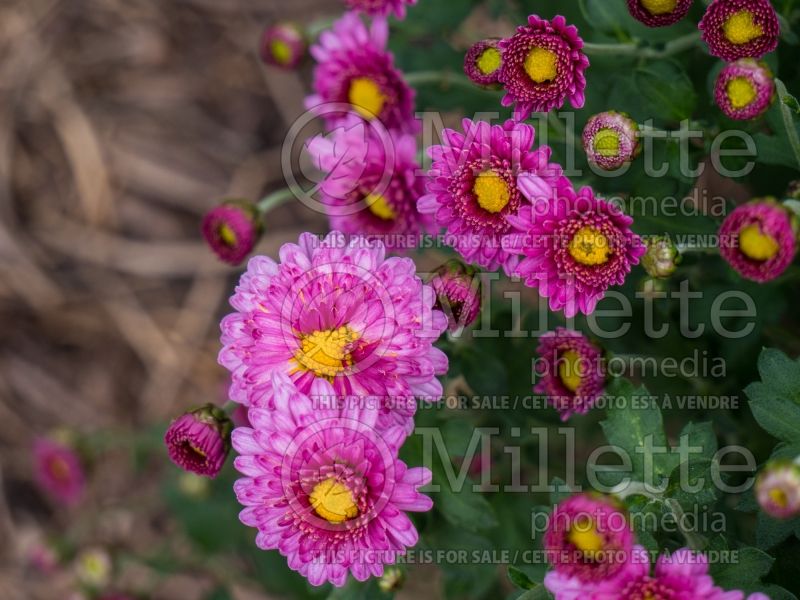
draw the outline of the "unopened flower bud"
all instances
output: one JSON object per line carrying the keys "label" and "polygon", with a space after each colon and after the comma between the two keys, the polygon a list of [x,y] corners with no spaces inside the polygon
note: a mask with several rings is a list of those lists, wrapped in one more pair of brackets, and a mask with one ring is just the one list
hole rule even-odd
{"label": "unopened flower bud", "polygon": [[201,475],[215,477],[222,468],[230,450],[230,438],[233,424],[222,409],[211,404],[204,406],[184,414],[172,422],[165,435],[165,440],[171,460],[182,469]]}
{"label": "unopened flower bud", "polygon": [[650,277],[663,279],[670,277],[675,271],[681,260],[681,257],[674,243],[667,237],[653,237],[646,240],[647,250],[641,259],[641,264]]}
{"label": "unopened flower bud", "polygon": [[262,36],[260,51],[261,58],[267,64],[286,69],[292,69],[298,66],[306,55],[307,43],[304,35],[300,28],[293,23],[285,22],[268,26]]}
{"label": "unopened flower bud", "polygon": [[756,482],[756,496],[759,504],[763,511],[774,518],[781,519],[792,518],[800,514],[800,466],[789,461],[773,461],[765,466],[759,475]]}
{"label": "unopened flower bud", "polygon": [[430,283],[433,288],[437,298],[435,307],[443,311],[448,319],[450,332],[455,332],[460,328],[469,326],[476,320],[480,312],[481,282],[476,270],[456,260],[451,260],[438,268],[432,278]]}
{"label": "unopened flower bud", "polygon": [[604,170],[612,171],[620,168],[629,163],[637,157],[641,149],[637,135],[638,131],[638,124],[625,114],[612,111],[607,111],[593,116],[588,121],[583,132],[583,145],[589,161]]}
{"label": "unopened flower bud", "polygon": [[75,567],[75,572],[79,581],[85,585],[92,588],[101,588],[108,584],[111,576],[112,564],[111,559],[105,550],[97,548],[93,548],[83,552],[77,557]]}
{"label": "unopened flower bud", "polygon": [[405,574],[399,567],[393,566],[389,566],[384,571],[383,576],[379,579],[378,584],[379,589],[383,592],[386,593],[396,592],[397,590],[401,589],[405,579]]}
{"label": "unopened flower bud", "polygon": [[260,214],[256,206],[248,201],[240,200],[228,200],[214,208],[205,215],[202,225],[202,232],[208,244],[221,260],[235,266],[241,263],[250,253],[260,237],[262,230]]}

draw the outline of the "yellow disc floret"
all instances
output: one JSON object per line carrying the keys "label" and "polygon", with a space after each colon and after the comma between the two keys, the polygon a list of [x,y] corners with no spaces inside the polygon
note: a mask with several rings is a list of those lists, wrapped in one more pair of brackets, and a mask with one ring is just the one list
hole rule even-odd
{"label": "yellow disc floret", "polygon": [[603,264],[607,262],[612,252],[608,239],[598,230],[589,226],[584,226],[577,231],[571,241],[568,248],[569,253],[575,261],[581,264],[589,266],[594,266]]}
{"label": "yellow disc floret", "polygon": [[360,336],[346,325],[337,329],[323,330],[300,336],[300,345],[294,357],[298,366],[296,370],[313,371],[317,376],[332,379],[346,369],[352,365],[351,349],[354,343]]}
{"label": "yellow disc floret", "polygon": [[739,45],[746,44],[757,38],[763,34],[763,28],[754,22],[753,15],[749,10],[742,10],[729,16],[723,26],[723,31],[727,40],[734,44]]}
{"label": "yellow disc floret", "polygon": [[599,155],[605,157],[615,157],[619,155],[620,147],[620,139],[619,134],[616,130],[609,128],[601,128],[595,135],[593,141],[593,150]]}
{"label": "yellow disc floret", "polygon": [[577,549],[586,554],[593,554],[602,551],[604,547],[604,539],[602,535],[598,533],[594,522],[588,518],[578,519],[570,529],[568,535],[568,541],[574,545]]}
{"label": "yellow disc floret", "polygon": [[558,61],[557,55],[552,51],[545,48],[535,47],[528,54],[524,63],[524,68],[529,77],[536,83],[543,83],[555,79],[558,73],[557,69]]}
{"label": "yellow disc floret", "polygon": [[662,15],[671,13],[675,8],[677,4],[677,0],[640,0],[641,4],[647,11],[653,15]]}
{"label": "yellow disc floret", "polygon": [[315,485],[309,497],[310,505],[320,517],[333,524],[337,524],[358,516],[359,512],[352,493],[348,487],[333,477],[329,478]]}
{"label": "yellow disc floret", "polygon": [[270,45],[270,49],[272,56],[276,62],[283,65],[287,64],[291,61],[292,55],[292,51],[289,45],[284,40],[273,40]]}
{"label": "yellow disc floret", "polygon": [[218,228],[217,232],[221,241],[228,247],[234,247],[237,243],[237,237],[235,233],[231,227],[227,224],[221,224]]}
{"label": "yellow disc floret", "polygon": [[372,214],[383,220],[389,221],[395,219],[397,215],[392,207],[388,202],[385,197],[379,194],[369,194],[363,199]]}
{"label": "yellow disc floret", "polygon": [[562,383],[569,391],[574,392],[578,389],[582,381],[581,364],[581,358],[580,354],[572,350],[566,350],[560,358],[558,369],[559,377]]}
{"label": "yellow disc floret", "polygon": [[356,112],[364,118],[368,120],[378,117],[381,113],[387,100],[386,96],[382,92],[378,84],[366,77],[359,77],[351,80],[348,95],[348,100]]}
{"label": "yellow disc floret", "polygon": [[503,210],[510,200],[511,195],[507,184],[504,178],[496,172],[489,170],[479,174],[475,180],[473,187],[473,192],[480,207],[491,213],[497,213]]}
{"label": "yellow disc floret", "polygon": [[751,259],[757,261],[766,261],[772,259],[778,252],[780,247],[778,241],[768,234],[762,232],[759,224],[754,224],[744,227],[739,234],[739,247],[741,252]]}
{"label": "yellow disc floret", "polygon": [[774,488],[768,491],[768,495],[774,504],[781,508],[786,508],[788,505],[788,497],[785,491],[779,488]]}
{"label": "yellow disc floret", "polygon": [[746,77],[733,77],[728,83],[726,89],[727,96],[730,103],[733,108],[740,109],[749,105],[757,98],[757,92],[751,81]]}
{"label": "yellow disc floret", "polygon": [[495,72],[496,70],[500,68],[502,61],[501,53],[497,48],[489,47],[479,56],[476,62],[476,66],[483,75],[488,75]]}

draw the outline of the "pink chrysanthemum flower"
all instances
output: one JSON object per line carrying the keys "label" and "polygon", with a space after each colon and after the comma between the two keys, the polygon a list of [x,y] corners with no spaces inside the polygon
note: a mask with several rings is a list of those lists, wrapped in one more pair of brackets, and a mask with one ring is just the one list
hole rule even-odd
{"label": "pink chrysanthemum flower", "polygon": [[486,39],[473,44],[465,55],[464,66],[464,73],[475,83],[482,86],[495,86],[499,81],[499,76],[502,65],[502,53],[498,46],[500,39]]}
{"label": "pink chrysanthemum flower", "polygon": [[729,62],[744,58],[760,58],[776,49],[780,32],[779,22],[774,8],[769,0],[714,0],[708,8],[698,26],[702,33],[702,39],[707,43],[710,54]]}
{"label": "pink chrysanthemum flower", "polygon": [[738,207],[727,216],[719,231],[721,255],[739,274],[748,279],[759,282],[765,282],[774,279],[783,273],[793,260],[797,249],[796,232],[793,221],[788,212],[772,199],[759,199]]}
{"label": "pink chrysanthemum flower", "polygon": [[430,282],[436,294],[437,299],[436,306],[446,314],[448,318],[450,332],[455,334],[459,329],[470,326],[478,317],[481,307],[481,281],[475,269],[455,260],[451,260],[437,269]]}
{"label": "pink chrysanthemum flower", "polygon": [[549,21],[531,14],[528,18],[528,25],[520,26],[513,37],[502,40],[499,44],[503,57],[499,80],[507,91],[502,101],[503,106],[510,106],[516,103],[514,115],[517,120],[525,120],[534,112],[546,112],[563,106],[567,98],[575,109],[582,108],[585,101],[584,91],[586,86],[585,71],[589,64],[589,60],[582,50],[583,42],[575,26],[567,25],[565,18],[560,15]]}
{"label": "pink chrysanthemum flower", "polygon": [[503,243],[506,249],[523,257],[515,271],[531,287],[538,287],[540,296],[549,298],[549,306],[552,311],[564,310],[566,316],[571,317],[578,313],[590,314],[610,286],[622,284],[628,274],[647,249],[641,239],[629,229],[633,219],[623,214],[616,206],[600,198],[596,198],[591,188],[585,187],[576,193],[568,182],[553,190],[541,185],[536,178],[524,177],[521,186],[530,203],[521,208],[518,215],[508,217],[516,232],[507,236]]}
{"label": "pink chrysanthemum flower", "polygon": [[605,374],[602,351],[587,338],[578,332],[564,328],[558,328],[541,336],[537,350],[536,372],[539,380],[534,389],[536,393],[545,394],[550,404],[559,411],[562,420],[566,421],[572,414],[585,414],[602,394],[605,383]]}
{"label": "pink chrysanthemum flower", "polygon": [[262,35],[260,53],[262,60],[267,64],[287,69],[292,69],[298,66],[305,56],[307,47],[305,36],[298,26],[293,23],[278,23],[267,27]]}
{"label": "pink chrysanthemum flower", "polygon": [[794,517],[800,514],[800,466],[789,461],[777,461],[767,465],[759,475],[756,484],[756,497],[763,511],[774,518],[781,519],[786,519]]}
{"label": "pink chrysanthemum flower", "polygon": [[376,429],[377,410],[367,407],[369,399],[346,398],[338,406],[330,400],[336,397],[333,386],[321,378],[314,381],[309,395],[301,394],[287,376],[276,373],[273,377],[274,409],[250,408],[249,415],[254,428],[236,428],[232,442],[239,455],[234,465],[246,477],[237,481],[234,487],[239,502],[246,507],[239,515],[243,524],[258,528],[256,543],[260,549],[276,549],[287,558],[289,567],[301,573],[315,586],[328,582],[342,587],[349,572],[359,581],[382,575],[385,564],[391,564],[418,540],[416,529],[404,511],[428,511],[433,502],[417,490],[431,480],[430,470],[423,468],[409,468],[396,457],[406,432],[399,426]]}
{"label": "pink chrysanthemum flower", "polygon": [[766,64],[750,59],[741,59],[733,63],[729,64],[724,67],[717,78],[715,85],[715,99],[718,106],[729,118],[737,120],[748,120],[756,118],[765,112],[769,107],[775,95],[775,86],[772,74]]}
{"label": "pink chrysanthemum flower", "polygon": [[171,461],[183,470],[214,478],[223,467],[230,449],[230,436],[233,424],[221,408],[209,404],[182,415],[173,421],[165,433],[165,441]]}
{"label": "pink chrysanthemum flower", "polygon": [[571,496],[558,504],[550,515],[543,543],[548,560],[560,578],[584,582],[590,582],[612,577],[623,569],[630,557],[634,542],[634,536],[626,513],[613,497],[585,493]]}
{"label": "pink chrysanthemum flower", "polygon": [[634,160],[639,153],[641,149],[638,137],[638,124],[625,114],[612,111],[608,111],[593,116],[588,120],[583,132],[583,146],[589,160],[602,169],[611,171],[620,168]]}
{"label": "pink chrysanthemum flower", "polygon": [[416,4],[418,0],[345,0],[346,7],[351,10],[367,14],[371,16],[379,16],[386,17],[393,13],[399,19],[405,19],[407,6],[411,6]]}
{"label": "pink chrysanthemum flower", "polygon": [[280,250],[280,264],[264,256],[252,258],[230,302],[236,311],[221,322],[223,348],[218,361],[232,372],[231,399],[244,405],[269,406],[272,372],[288,373],[302,392],[308,392],[316,379],[330,380],[339,394],[373,395],[392,400],[388,414],[413,427],[411,417],[416,409],[415,397],[434,401],[442,395],[442,387],[436,376],[447,372],[447,356],[432,345],[448,325],[444,313],[434,309],[435,295],[432,288],[422,283],[410,258],[386,257],[383,243],[355,238],[349,240],[335,231],[322,240],[308,232],[300,236],[299,244],[285,244]]}
{"label": "pink chrysanthemum flower", "polygon": [[535,135],[534,127],[509,120],[502,125],[495,125],[463,119],[464,134],[446,128],[442,133],[443,145],[432,146],[428,151],[433,161],[427,186],[428,194],[419,199],[418,208],[421,213],[434,215],[438,225],[447,229],[448,240],[467,262],[479,265],[489,270],[495,270],[502,266],[508,273],[516,265],[516,257],[506,252],[501,246],[502,236],[512,230],[507,219],[516,214],[524,201],[517,179],[524,173],[535,174],[544,185],[555,185],[563,179],[561,166],[548,162],[552,150],[544,145],[532,151]]}
{"label": "pink chrysanthemum flower", "polygon": [[77,454],[72,448],[48,438],[39,438],[34,441],[33,449],[34,471],[35,479],[41,489],[45,492],[55,501],[66,506],[73,506],[80,502],[85,489],[85,475],[80,459]]}
{"label": "pink chrysanthemum flower", "polygon": [[628,8],[631,15],[637,20],[650,27],[663,27],[671,25],[679,21],[684,18],[692,6],[693,0],[627,0]]}
{"label": "pink chrysanthemum flower", "polygon": [[368,121],[379,119],[386,128],[412,132],[416,131],[418,125],[414,118],[414,92],[404,80],[401,73],[395,68],[393,55],[387,50],[388,26],[384,18],[375,18],[368,29],[356,13],[347,13],[332,25],[332,29],[322,33],[317,44],[311,47],[311,54],[318,63],[314,71],[313,85],[315,93],[306,99],[306,107],[324,118],[328,129],[333,129],[353,115]]}
{"label": "pink chrysanthemum flower", "polygon": [[[707,558],[686,548],[679,549],[671,554],[661,554],[651,576],[649,554],[643,547],[636,545],[630,554],[630,558],[621,571],[613,577],[591,581],[571,577],[560,571],[552,571],[545,577],[544,584],[557,600],[582,600],[589,598],[596,600],[743,600],[746,594],[741,591],[725,591],[715,585],[709,571]],[[764,594],[757,593],[749,595],[747,600],[770,600]]]}
{"label": "pink chrysanthemum flower", "polygon": [[210,210],[205,216],[202,223],[202,233],[208,245],[221,260],[234,266],[240,264],[250,253],[261,235],[262,227],[259,213],[256,207],[247,201],[230,200]]}
{"label": "pink chrysanthemum flower", "polygon": [[358,121],[347,127],[338,128],[332,135],[315,137],[307,147],[316,165],[327,174],[321,185],[321,199],[329,216],[331,229],[341,231],[349,235],[358,235],[381,240],[389,250],[401,252],[418,246],[423,234],[435,233],[436,227],[432,216],[419,214],[416,201],[424,192],[424,177],[418,176],[417,145],[415,136],[379,130],[362,121]]}

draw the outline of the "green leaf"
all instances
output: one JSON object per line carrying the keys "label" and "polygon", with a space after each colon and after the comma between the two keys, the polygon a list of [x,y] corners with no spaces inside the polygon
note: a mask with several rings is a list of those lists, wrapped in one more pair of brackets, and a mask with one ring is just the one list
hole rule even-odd
{"label": "green leaf", "polygon": [[718,444],[716,436],[713,429],[713,425],[710,422],[696,423],[689,422],[683,429],[680,435],[680,439],[687,438],[686,447],[702,448],[702,452],[689,454],[694,458],[701,458],[712,459],[718,450]]}
{"label": "green leaf", "polygon": [[540,585],[535,588],[524,593],[522,595],[518,596],[517,600],[548,600],[552,597],[543,585]]}
{"label": "green leaf", "polygon": [[642,96],[646,100],[651,118],[657,118],[668,121],[680,121],[691,117],[697,101],[697,97],[694,85],[682,66],[675,61],[667,60],[653,63],[644,68],[635,71],[633,79]]}
{"label": "green leaf", "polygon": [[738,561],[727,564],[716,565],[713,573],[715,584],[723,588],[745,588],[759,582],[771,569],[775,559],[765,552],[754,547],[745,547],[738,550]]}
{"label": "green leaf", "polygon": [[530,579],[525,573],[516,567],[512,566],[508,566],[508,577],[513,584],[519,588],[526,590],[534,589],[538,584]]}
{"label": "green leaf", "polygon": [[758,370],[763,382],[783,395],[800,403],[800,365],[779,350],[772,348],[763,348],[758,360]]}
{"label": "green leaf", "polygon": [[691,510],[696,506],[711,505],[717,501],[720,496],[720,491],[714,483],[712,472],[713,461],[706,459],[694,459],[677,466],[671,473],[668,487],[665,493],[669,497],[673,498],[686,510]]}
{"label": "green leaf", "polygon": [[786,520],[775,519],[762,512],[758,514],[757,521],[756,538],[758,547],[764,550],[772,548],[790,537],[793,533],[795,527],[800,520],[796,519]]}
{"label": "green leaf", "polygon": [[435,494],[435,506],[448,522],[457,527],[476,532],[496,527],[498,523],[492,507],[483,495],[473,490],[473,482],[467,478],[459,491],[451,489],[441,466],[433,465],[434,482],[440,485],[440,491]]}
{"label": "green leaf", "polygon": [[749,403],[753,415],[761,427],[778,439],[790,442],[800,441],[800,406],[791,400],[767,394],[769,389],[765,384],[754,383],[745,388],[745,392],[751,399]]}

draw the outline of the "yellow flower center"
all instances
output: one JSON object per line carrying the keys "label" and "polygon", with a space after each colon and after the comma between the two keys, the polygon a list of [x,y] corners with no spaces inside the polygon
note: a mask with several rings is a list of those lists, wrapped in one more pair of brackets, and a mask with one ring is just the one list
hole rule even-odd
{"label": "yellow flower center", "polygon": [[396,213],[385,197],[379,194],[369,194],[363,199],[371,213],[379,218],[387,221],[396,219]]}
{"label": "yellow flower center", "polygon": [[561,356],[558,368],[559,376],[564,387],[574,393],[580,385],[582,380],[581,369],[581,358],[579,354],[572,350],[568,350]]}
{"label": "yellow flower center", "polygon": [[479,56],[476,62],[477,69],[483,74],[486,75],[493,73],[500,68],[502,60],[500,51],[494,47],[489,47]]}
{"label": "yellow flower center", "polygon": [[612,253],[608,239],[598,229],[588,226],[584,226],[576,232],[569,245],[568,249],[570,254],[574,260],[583,265],[592,266],[600,265],[606,263]]}
{"label": "yellow flower center", "polygon": [[370,120],[379,116],[382,111],[387,99],[377,84],[369,78],[363,77],[358,77],[351,81],[348,93],[348,99],[355,111],[365,119]]}
{"label": "yellow flower center", "polygon": [[315,485],[309,497],[311,506],[320,517],[333,524],[337,524],[358,516],[359,512],[352,494],[349,488],[332,477],[329,478]]}
{"label": "yellow flower center", "polygon": [[237,243],[237,237],[235,233],[231,227],[227,224],[221,224],[218,228],[218,234],[221,240],[226,246],[231,247],[235,246]]}
{"label": "yellow flower center", "polygon": [[756,99],[757,92],[751,81],[748,78],[739,76],[730,80],[727,86],[726,90],[729,101],[734,108],[739,109],[749,105]]}
{"label": "yellow flower center", "polygon": [[769,498],[779,507],[782,508],[786,508],[788,504],[788,498],[786,493],[782,489],[778,488],[774,488],[768,491]]}
{"label": "yellow flower center", "polygon": [[281,64],[288,64],[292,57],[292,51],[289,45],[285,41],[276,39],[271,42],[270,49],[272,55],[275,61]]}
{"label": "yellow flower center", "polygon": [[535,47],[528,54],[524,63],[524,68],[529,77],[536,83],[543,83],[555,79],[557,75],[557,68],[558,56],[553,52],[545,48]]}
{"label": "yellow flower center", "polygon": [[568,534],[568,541],[574,545],[579,550],[584,553],[589,554],[600,552],[604,546],[604,538],[596,530],[595,523],[586,517],[578,520],[570,530]]}
{"label": "yellow flower center", "polygon": [[63,481],[69,480],[70,476],[70,469],[68,463],[62,458],[58,456],[53,456],[48,463],[50,473],[56,480]]}
{"label": "yellow flower center", "polygon": [[595,135],[593,142],[593,148],[596,153],[604,157],[615,157],[619,155],[620,141],[619,135],[616,130],[609,128],[601,128]]}
{"label": "yellow flower center", "polygon": [[346,325],[336,329],[317,331],[300,337],[301,346],[297,351],[294,358],[298,365],[297,370],[313,371],[318,377],[332,379],[352,364],[351,348],[353,343],[360,337]]}
{"label": "yellow flower center", "polygon": [[671,13],[675,8],[677,4],[677,0],[640,0],[642,5],[647,11],[653,15],[659,15]]}
{"label": "yellow flower center", "polygon": [[744,10],[731,14],[723,25],[723,31],[726,38],[733,44],[740,45],[750,42],[763,34],[763,28],[754,22],[753,17],[753,13],[747,10]]}
{"label": "yellow flower center", "polygon": [[739,232],[739,247],[742,253],[752,260],[761,261],[766,261],[774,257],[779,250],[779,243],[771,236],[762,232],[759,224],[753,224],[745,227]]}
{"label": "yellow flower center", "polygon": [[510,191],[503,177],[494,171],[489,170],[481,173],[477,176],[473,185],[473,192],[480,207],[491,213],[497,213],[503,210],[510,200]]}

